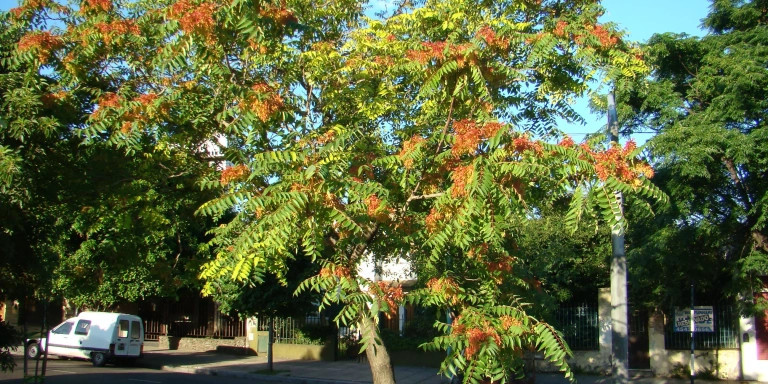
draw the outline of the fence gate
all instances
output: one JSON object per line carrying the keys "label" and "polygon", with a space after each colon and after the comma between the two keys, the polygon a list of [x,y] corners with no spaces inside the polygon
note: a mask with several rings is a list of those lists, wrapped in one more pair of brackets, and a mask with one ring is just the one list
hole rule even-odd
{"label": "fence gate", "polygon": [[631,310],[629,318],[629,369],[650,369],[649,341],[648,322],[648,314],[646,310]]}
{"label": "fence gate", "polygon": [[360,332],[354,327],[340,325],[338,329],[336,344],[336,349],[335,360],[344,360],[358,357],[360,346]]}

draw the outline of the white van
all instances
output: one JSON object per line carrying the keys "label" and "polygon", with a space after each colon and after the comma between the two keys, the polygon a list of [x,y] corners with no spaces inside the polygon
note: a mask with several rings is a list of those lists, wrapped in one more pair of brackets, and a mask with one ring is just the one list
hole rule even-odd
{"label": "white van", "polygon": [[[131,360],[143,356],[144,334],[143,323],[140,317],[133,315],[118,313],[96,312],[82,312],[77,317],[69,319],[52,329],[48,336],[48,354],[63,357],[90,359],[94,366],[103,366],[108,360],[123,359]],[[33,359],[39,357],[41,353],[45,351],[45,339],[30,339],[27,346],[27,356]]]}

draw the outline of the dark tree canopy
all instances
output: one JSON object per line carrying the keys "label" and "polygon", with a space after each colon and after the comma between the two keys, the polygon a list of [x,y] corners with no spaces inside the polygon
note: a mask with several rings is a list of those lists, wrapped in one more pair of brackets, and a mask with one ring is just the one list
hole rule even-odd
{"label": "dark tree canopy", "polygon": [[626,131],[651,129],[659,133],[649,143],[650,154],[657,167],[656,182],[670,195],[672,205],[652,222],[639,224],[633,232],[632,243],[636,250],[630,252],[637,278],[634,287],[654,303],[667,305],[684,303],[688,285],[693,282],[711,297],[733,298],[744,296],[751,302],[750,290],[759,286],[761,277],[768,273],[768,121],[768,29],[766,16],[768,1],[715,0],[704,24],[711,32],[701,38],[666,33],[652,36],[645,48],[646,58],[653,68],[650,80],[620,83],[618,100],[623,102],[621,110]]}
{"label": "dark tree canopy", "polygon": [[122,301],[132,301],[151,296],[174,296],[178,288],[189,285],[199,290],[197,275],[200,265],[210,257],[205,245],[212,220],[194,215],[196,208],[215,195],[215,191],[201,191],[196,184],[200,177],[215,171],[215,166],[201,157],[205,154],[166,145],[150,137],[141,138],[130,150],[120,149],[100,138],[82,136],[77,129],[86,125],[94,90],[102,87],[111,88],[109,79],[97,70],[98,63],[80,69],[90,74],[77,85],[67,84],[67,77],[47,66],[40,69],[32,62],[12,60],[13,54],[36,23],[12,23],[12,14],[3,14],[0,19],[0,200],[0,270],[4,277],[0,282],[0,296],[12,297],[35,296],[43,298],[64,297],[76,307],[108,308]]}

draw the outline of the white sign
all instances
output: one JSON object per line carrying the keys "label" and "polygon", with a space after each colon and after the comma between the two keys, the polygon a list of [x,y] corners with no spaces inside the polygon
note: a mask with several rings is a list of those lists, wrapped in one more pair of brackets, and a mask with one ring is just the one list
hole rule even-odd
{"label": "white sign", "polygon": [[[694,306],[694,332],[714,332],[714,312],[712,306]],[[691,312],[690,308],[675,308],[674,325],[674,332],[691,332],[690,318]]]}

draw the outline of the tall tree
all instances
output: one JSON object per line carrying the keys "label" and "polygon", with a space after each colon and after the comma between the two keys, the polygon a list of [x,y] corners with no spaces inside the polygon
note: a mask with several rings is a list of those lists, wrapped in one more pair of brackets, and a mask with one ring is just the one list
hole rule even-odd
{"label": "tall tree", "polygon": [[735,299],[760,284],[759,277],[768,274],[767,179],[768,127],[766,123],[768,104],[765,95],[768,90],[768,54],[767,1],[715,0],[704,23],[710,34],[701,38],[667,33],[652,36],[645,47],[646,57],[653,69],[650,78],[621,84],[619,100],[624,103],[621,110],[626,131],[651,129],[659,133],[649,143],[650,155],[657,166],[657,182],[671,197],[673,204],[653,221],[638,225],[633,237],[634,276],[643,277],[632,284],[657,304],[685,303],[689,284],[695,282],[698,290]]}
{"label": "tall tree", "polygon": [[131,148],[133,153],[117,150],[103,139],[79,134],[92,112],[93,93],[101,87],[111,87],[107,77],[97,73],[100,63],[78,69],[89,76],[76,83],[53,64],[46,55],[61,47],[53,34],[36,30],[54,20],[48,12],[63,11],[51,2],[27,2],[2,17],[2,46],[0,66],[0,109],[2,120],[0,135],[0,208],[4,213],[0,219],[1,268],[8,279],[3,279],[0,294],[15,297],[36,295],[43,298],[64,297],[74,306],[106,309],[122,301],[131,301],[150,296],[173,296],[181,285],[192,285],[198,289],[197,271],[209,254],[205,249],[205,233],[211,225],[209,220],[194,216],[194,210],[216,192],[201,193],[195,183],[201,175],[216,171],[199,153],[187,149],[162,146],[149,138]]}
{"label": "tall tree", "polygon": [[[84,1],[75,8],[49,0],[26,0],[11,15],[29,31],[19,38],[12,60],[54,73],[61,96],[79,95],[81,120],[67,129],[88,144],[112,146],[134,153],[180,151],[195,155],[206,140],[227,136],[226,157],[233,164],[201,185],[226,193],[200,207],[200,213],[216,218],[235,217],[213,231],[216,256],[201,271],[209,294],[222,279],[258,280],[268,272],[285,281],[288,260],[299,257],[311,259],[321,270],[298,288],[321,292],[323,305],[344,304],[337,321],[359,324],[375,383],[394,382],[387,352],[377,335],[379,313],[393,311],[401,300],[409,300],[449,310],[454,321],[436,324],[443,334],[427,347],[450,351],[441,371],[447,374],[463,371],[468,382],[488,379],[506,382],[521,367],[524,350],[538,350],[570,375],[565,359],[569,351],[558,332],[526,311],[523,297],[530,283],[517,273],[516,230],[531,217],[540,217],[551,202],[571,197],[566,221],[574,226],[587,210],[598,206],[607,223],[623,222],[613,190],[658,201],[664,197],[647,179],[651,171],[634,146],[605,148],[594,142],[576,146],[569,137],[556,144],[533,140],[531,132],[550,133],[556,118],[577,119],[568,98],[588,92],[590,82],[642,73],[645,69],[636,49],[621,41],[613,26],[596,23],[602,7],[594,0],[429,1],[416,5],[404,1],[391,13],[367,19],[363,2],[344,0],[318,6],[311,1],[201,0]],[[367,254],[380,259],[403,256],[411,261],[428,287],[405,296],[401,287],[365,280],[356,269]]]}

